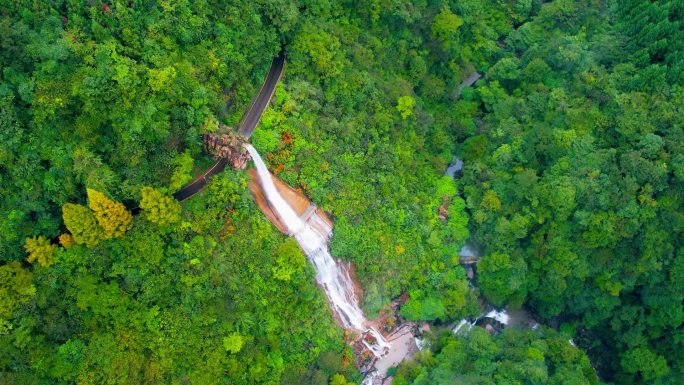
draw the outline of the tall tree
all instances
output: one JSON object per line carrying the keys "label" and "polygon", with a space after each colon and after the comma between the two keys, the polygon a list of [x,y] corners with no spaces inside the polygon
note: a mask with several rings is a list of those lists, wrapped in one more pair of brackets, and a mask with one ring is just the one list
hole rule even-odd
{"label": "tall tree", "polygon": [[156,224],[163,226],[179,221],[180,219],[181,208],[179,202],[172,197],[167,195],[156,189],[149,187],[143,187],[141,190],[141,197],[140,206],[144,213],[145,217],[150,221]]}
{"label": "tall tree", "polygon": [[75,242],[79,244],[84,244],[89,247],[95,246],[99,243],[107,238],[104,230],[100,227],[96,218],[92,211],[88,208],[82,205],[67,203],[62,208],[62,214],[65,225],[72,235]]}
{"label": "tall tree", "polygon": [[9,320],[13,317],[15,310],[21,305],[29,302],[36,292],[36,288],[33,284],[33,276],[30,271],[22,267],[20,262],[13,261],[0,266],[0,334],[6,334]]}
{"label": "tall tree", "polygon": [[132,215],[125,207],[122,203],[109,199],[101,192],[91,189],[87,189],[88,203],[90,208],[93,212],[98,223],[103,230],[106,238],[119,237],[121,236],[132,227]]}
{"label": "tall tree", "polygon": [[38,262],[38,264],[44,267],[48,267],[54,263],[53,253],[57,247],[56,245],[52,245],[44,236],[39,236],[25,239],[24,249],[29,254],[27,260],[31,263]]}

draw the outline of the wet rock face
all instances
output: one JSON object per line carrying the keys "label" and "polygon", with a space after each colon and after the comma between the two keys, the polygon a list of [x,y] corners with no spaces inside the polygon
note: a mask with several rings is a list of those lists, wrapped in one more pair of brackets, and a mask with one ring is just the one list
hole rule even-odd
{"label": "wet rock face", "polygon": [[232,130],[228,127],[221,125],[220,130],[225,133],[212,133],[204,135],[204,141],[207,151],[211,153],[217,158],[225,158],[232,167],[242,169],[246,168],[246,163],[250,160],[250,156],[243,144],[247,143],[247,139]]}

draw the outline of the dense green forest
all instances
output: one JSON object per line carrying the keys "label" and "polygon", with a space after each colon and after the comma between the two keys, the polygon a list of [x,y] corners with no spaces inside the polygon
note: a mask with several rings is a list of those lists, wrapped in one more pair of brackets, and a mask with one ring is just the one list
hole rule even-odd
{"label": "dense green forest", "polygon": [[482,328],[475,328],[466,335],[455,335],[449,331],[444,332],[433,343],[432,348],[418,355],[416,361],[405,364],[397,372],[393,385],[447,385],[451,384],[478,385],[508,384],[595,385],[599,382],[586,354],[576,347],[568,343],[566,338],[550,329],[539,331],[508,329],[501,334],[493,337]]}
{"label": "dense green forest", "polygon": [[472,218],[475,236],[485,244],[486,255],[478,266],[482,291],[494,304],[526,305],[545,319],[557,318],[573,328],[603,375],[620,383],[682,383],[684,379],[684,357],[682,349],[684,246],[684,90],[683,7],[681,1],[647,3],[633,1],[626,7],[589,3],[554,2],[543,7],[538,16],[508,35],[499,59],[487,71],[486,78],[462,103],[476,103],[480,108],[470,117],[480,123],[476,132],[459,147],[466,164],[462,186]]}
{"label": "dense green forest", "polygon": [[[221,123],[235,127],[258,90],[272,58],[284,47],[288,60],[285,76],[251,140],[277,175],[329,212],[335,223],[332,254],[354,264],[364,309],[371,318],[404,292],[410,298],[400,311],[406,319],[445,323],[479,314],[479,295],[498,306],[524,307],[564,332],[507,330],[494,338],[477,328],[468,336],[438,336],[430,350],[400,369],[395,383],[521,383],[596,384],[587,356],[604,382],[620,384],[679,384],[684,382],[684,72],[684,6],[681,1],[517,0],[284,1],[0,0],[0,384],[342,384],[361,381],[343,331],[335,325],[309,265],[294,241],[279,233],[259,211],[247,189],[248,174],[231,168],[215,176],[206,191],[180,204],[169,196],[212,162],[202,147],[202,134],[215,132]],[[470,235],[483,244],[485,253],[478,265],[478,289],[470,289],[458,259],[458,250]],[[463,177],[455,182],[442,174],[454,153],[465,161]],[[476,70],[485,76],[458,94],[458,85]],[[571,336],[585,353],[566,342]]]}

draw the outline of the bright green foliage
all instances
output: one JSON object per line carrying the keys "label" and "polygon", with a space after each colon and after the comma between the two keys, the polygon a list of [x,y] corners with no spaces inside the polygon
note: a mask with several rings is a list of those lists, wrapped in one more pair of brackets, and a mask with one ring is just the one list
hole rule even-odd
{"label": "bright green foliage", "polygon": [[330,382],[330,385],[352,385],[355,383],[349,382],[348,382],[346,378],[343,375],[339,374],[335,374],[332,378]]}
{"label": "bright green foliage", "polygon": [[669,368],[664,357],[656,354],[644,347],[638,347],[625,353],[622,358],[621,363],[623,369],[629,373],[639,373],[644,380],[654,380],[668,374]]}
{"label": "bright green foliage", "polygon": [[402,119],[405,119],[412,115],[416,103],[415,99],[411,96],[406,95],[400,97],[397,102],[397,110],[401,113]]}
{"label": "bright green foliage", "polygon": [[122,203],[114,201],[108,198],[101,192],[91,189],[87,189],[88,203],[99,225],[104,230],[105,238],[118,237],[122,236],[125,232],[131,228],[132,224],[132,215],[125,207]]}
{"label": "bright green foliage", "polygon": [[[606,379],[621,384],[683,384],[682,337],[684,286],[684,200],[682,10],[677,1],[430,1],[313,2],[309,1],[66,1],[3,1],[0,35],[0,265],[19,267],[24,240],[39,233],[50,239],[62,233],[60,212],[77,245],[56,252],[60,263],[34,271],[35,297],[2,293],[7,298],[22,298],[0,336],[0,382],[33,384],[328,384],[332,381],[359,381],[354,365],[341,365],[350,354],[301,253],[260,215],[247,191],[247,174],[229,169],[217,176],[203,192],[184,203],[182,224],[178,201],[144,186],[165,185],[177,188],[212,161],[202,151],[201,133],[213,131],[221,124],[235,127],[282,43],[288,58],[286,74],[252,141],[282,179],[303,192],[335,219],[332,255],[353,263],[365,296],[360,302],[371,317],[403,292],[410,297],[402,312],[408,318],[447,322],[478,313],[476,290],[469,290],[457,252],[471,232],[487,251],[477,270],[481,291],[495,303],[526,306],[543,318],[564,320]],[[581,383],[588,378],[580,353],[563,339],[536,338],[510,334],[522,344],[474,334],[469,350],[454,349],[446,356],[457,358],[418,379],[425,384],[466,382],[472,373],[485,383]],[[150,221],[136,221],[130,230],[126,212],[107,197],[95,209],[64,203],[82,201],[84,185],[124,202],[135,202],[143,191],[143,213]],[[462,178],[455,182],[441,175],[455,152],[465,163]],[[458,85],[476,71],[484,77],[454,98]],[[239,332],[241,347],[228,352],[222,342]]]}
{"label": "bright green foliage", "polygon": [[141,190],[140,208],[144,210],[145,216],[148,220],[156,224],[163,226],[179,221],[180,219],[181,208],[179,203],[172,197],[164,194],[159,190],[148,187],[143,187]]}
{"label": "bright green foliage", "polygon": [[462,269],[458,267],[447,268],[444,265],[441,272],[431,272],[429,278],[431,284],[434,285],[434,289],[424,292],[424,290],[416,290],[409,292],[410,296],[409,300],[401,309],[401,314],[408,319],[413,320],[449,320],[455,315],[469,315],[473,314],[473,310],[472,306],[476,303],[476,299],[471,297],[471,293],[466,282],[461,278],[464,274]]}
{"label": "bright green foliage", "polygon": [[0,266],[0,330],[7,326],[3,323],[12,318],[17,307],[30,301],[35,294],[36,290],[33,284],[33,276],[30,271],[22,267],[20,262],[14,261]]}
{"label": "bright green foliage", "polygon": [[176,158],[174,162],[175,164],[175,169],[171,177],[170,186],[169,186],[172,190],[176,190],[181,188],[188,182],[192,180],[192,176],[191,174],[193,167],[193,159],[189,152],[185,151]]}
{"label": "bright green foliage", "polygon": [[234,354],[239,353],[242,348],[244,344],[243,336],[237,333],[233,333],[228,336],[223,338],[223,345],[226,351]]}
{"label": "bright green foliage", "polygon": [[483,328],[477,327],[466,335],[457,336],[447,332],[438,336],[431,349],[420,353],[415,362],[405,362],[400,366],[393,384],[402,385],[446,385],[459,383],[470,384],[555,384],[598,385],[599,381],[586,355],[576,347],[571,345],[566,338],[550,329],[531,331],[505,329],[502,334],[492,337]]}
{"label": "bright green foliage", "polygon": [[24,249],[29,254],[27,258],[28,262],[32,263],[37,262],[40,266],[47,267],[54,263],[54,259],[53,255],[57,247],[56,245],[52,245],[44,236],[39,236],[25,239]]}
{"label": "bright green foliage", "polygon": [[[59,262],[48,269],[35,269],[32,282],[30,273],[15,262],[0,267],[0,298],[15,315],[11,322],[9,334],[0,334],[0,364],[5,372],[20,363],[26,365],[17,373],[37,380],[28,383],[41,385],[59,382],[76,382],[86,378],[93,383],[162,384],[187,381],[196,385],[228,383],[243,385],[264,383],[314,384],[314,376],[327,385],[335,373],[339,373],[354,382],[360,378],[353,365],[343,369],[342,357],[348,354],[342,338],[342,331],[334,324],[323,293],[316,287],[314,270],[303,259],[300,252],[261,215],[244,185],[247,175],[241,171],[218,174],[202,194],[187,202],[187,218],[202,234],[187,226],[172,226],[163,229],[147,221],[134,221],[134,225],[124,236],[103,242],[93,249],[75,246],[59,250]],[[275,251],[295,262],[297,267],[288,281],[274,279],[272,271],[277,264]],[[233,233],[222,238],[218,235],[225,225],[226,209],[217,202],[231,205],[233,221],[240,224]],[[46,360],[45,364],[30,360],[37,355]],[[92,224],[98,223],[86,207],[78,206],[92,217]],[[30,306],[19,306],[30,301]]]}
{"label": "bright green foliage", "polygon": [[606,380],[622,384],[675,384],[684,382],[681,330],[684,319],[684,293],[675,278],[684,248],[684,185],[679,173],[684,145],[682,106],[684,102],[682,27],[682,8],[675,2],[628,1],[617,4],[606,2],[555,1],[532,6],[531,19],[506,35],[500,56],[487,70],[470,101],[479,105],[464,120],[480,122],[476,136],[470,136],[458,147],[464,163],[463,194],[474,220],[471,230],[487,252],[478,265],[478,282],[487,299],[497,304],[519,305],[523,302],[546,320],[559,316],[578,330],[579,339]]}
{"label": "bright green foliage", "polygon": [[121,202],[136,201],[142,185],[168,185],[188,178],[186,153],[194,158],[203,151],[199,132],[209,117],[215,116],[223,123],[234,126],[258,89],[268,63],[279,48],[278,34],[266,14],[281,14],[273,7],[252,2],[223,3],[176,1],[145,2],[99,1],[3,1],[0,28],[0,106],[0,240],[0,256],[9,259],[22,259],[22,241],[36,233],[51,237],[59,234],[61,225],[60,210],[64,203],[82,200],[83,185],[105,193]]}
{"label": "bright green foliage", "polygon": [[285,281],[291,281],[292,275],[303,270],[306,263],[306,259],[295,240],[291,238],[277,247],[273,254],[276,259],[276,265],[272,269],[274,278]]}
{"label": "bright green foliage", "polygon": [[104,230],[99,225],[93,211],[82,205],[67,203],[62,208],[62,215],[65,225],[72,235],[76,243],[80,244],[84,244],[89,247],[93,247],[107,238]]}
{"label": "bright green foliage", "polygon": [[339,49],[341,44],[338,38],[334,34],[327,32],[324,28],[307,23],[304,24],[294,40],[292,46],[296,53],[298,51],[306,56],[311,65],[322,78],[338,75],[344,67],[344,61]]}
{"label": "bright green foliage", "polygon": [[458,29],[463,23],[463,19],[453,13],[449,8],[445,6],[441,10],[435,17],[431,27],[432,35],[437,39],[443,42],[449,41],[454,35]]}
{"label": "bright green foliage", "polygon": [[521,258],[511,258],[508,254],[496,253],[483,257],[478,264],[478,272],[481,273],[479,283],[486,297],[491,300],[493,304],[500,306],[508,302],[520,306],[526,294],[525,280],[526,266],[524,262]]}

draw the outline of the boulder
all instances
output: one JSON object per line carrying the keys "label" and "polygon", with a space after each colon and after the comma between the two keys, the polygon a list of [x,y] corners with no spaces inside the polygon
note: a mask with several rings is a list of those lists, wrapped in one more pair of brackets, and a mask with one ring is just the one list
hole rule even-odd
{"label": "boulder", "polygon": [[246,167],[246,163],[250,160],[250,156],[244,146],[247,140],[239,134],[235,132],[227,126],[221,125],[219,130],[225,133],[209,133],[204,136],[204,141],[207,151],[211,153],[217,158],[222,158],[227,159],[229,164],[233,167],[242,169]]}

